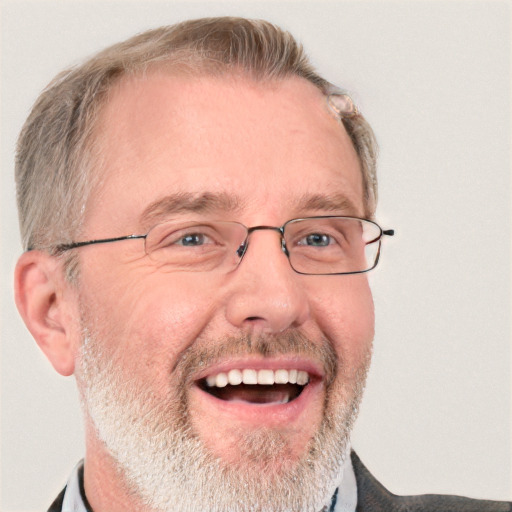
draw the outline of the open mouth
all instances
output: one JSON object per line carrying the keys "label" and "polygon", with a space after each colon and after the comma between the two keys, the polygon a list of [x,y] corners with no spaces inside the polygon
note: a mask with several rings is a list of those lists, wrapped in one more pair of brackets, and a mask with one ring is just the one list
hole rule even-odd
{"label": "open mouth", "polygon": [[310,375],[305,371],[292,369],[288,370],[282,369],[278,370],[262,369],[258,370],[252,369],[233,369],[226,373],[222,372],[203,379],[199,382],[199,386],[202,390],[219,399],[224,401],[263,405],[286,404],[298,398],[310,381]]}

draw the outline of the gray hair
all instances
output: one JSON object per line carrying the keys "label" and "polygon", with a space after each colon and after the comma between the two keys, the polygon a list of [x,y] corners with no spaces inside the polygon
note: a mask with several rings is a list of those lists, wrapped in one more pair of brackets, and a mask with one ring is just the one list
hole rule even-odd
{"label": "gray hair", "polygon": [[[37,100],[19,136],[16,159],[16,183],[21,235],[24,249],[41,249],[53,252],[59,243],[71,241],[79,234],[88,197],[95,177],[91,171],[101,160],[95,141],[95,124],[101,107],[108,99],[108,90],[124,76],[143,73],[153,64],[195,74],[223,75],[229,72],[243,72],[255,80],[280,79],[292,76],[299,76],[311,82],[327,96],[334,91],[333,86],[315,72],[302,47],[291,34],[265,21],[228,17],[193,20],[148,31],[105,49],[81,65],[62,72],[46,87]],[[376,158],[377,148],[372,129],[360,113],[341,119],[360,158],[364,189],[366,214],[372,217],[375,210],[377,193],[376,176]]]}

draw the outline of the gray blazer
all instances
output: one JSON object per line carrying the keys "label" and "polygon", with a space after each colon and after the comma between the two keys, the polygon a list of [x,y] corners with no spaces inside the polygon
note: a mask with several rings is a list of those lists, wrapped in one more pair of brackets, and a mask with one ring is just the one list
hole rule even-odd
{"label": "gray blazer", "polygon": [[396,496],[388,491],[376,480],[362,463],[356,453],[352,451],[351,456],[357,483],[358,504],[355,512],[512,512],[512,502],[505,502],[471,499],[457,496],[439,495]]}

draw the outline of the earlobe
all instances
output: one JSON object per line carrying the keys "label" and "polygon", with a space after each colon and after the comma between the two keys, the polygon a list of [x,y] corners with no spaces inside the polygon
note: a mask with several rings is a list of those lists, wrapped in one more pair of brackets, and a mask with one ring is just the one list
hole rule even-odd
{"label": "earlobe", "polygon": [[76,294],[65,278],[61,262],[56,258],[44,252],[38,251],[30,251],[25,253],[19,258],[15,272],[15,298],[17,307],[28,329],[57,372],[65,376],[71,375],[74,371],[75,358],[78,345],[78,338],[79,330],[76,311],[77,307]]}

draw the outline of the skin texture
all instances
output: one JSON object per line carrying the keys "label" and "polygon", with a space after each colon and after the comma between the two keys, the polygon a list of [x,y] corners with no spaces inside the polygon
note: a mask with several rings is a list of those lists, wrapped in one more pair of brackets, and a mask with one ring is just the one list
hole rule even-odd
{"label": "skin texture", "polygon": [[[84,398],[87,445],[85,472],[85,490],[94,511],[145,510],[101,438],[87,409],[91,367],[84,369],[80,348],[84,330],[94,338],[96,355],[111,363],[119,383],[138,383],[148,401],[155,404],[185,403],[187,427],[208,453],[222,463],[261,471],[263,462],[258,462],[256,433],[264,431],[279,439],[277,456],[267,455],[263,466],[274,471],[291,468],[305,453],[326,416],[333,415],[336,401],[352,408],[356,387],[361,387],[369,360],[374,326],[373,303],[366,275],[332,276],[301,276],[292,270],[274,231],[257,231],[251,235],[249,249],[239,266],[229,274],[174,272],[146,257],[142,239],[80,248],[80,279],[76,288],[63,280],[61,264],[39,252],[21,258],[17,272],[18,306],[39,344],[60,373],[69,374],[76,370],[79,389]],[[242,76],[189,78],[153,71],[145,77],[125,79],[114,88],[97,127],[97,140],[102,153],[102,179],[88,204],[82,240],[146,233],[154,224],[177,214],[168,210],[180,193],[196,198],[205,194],[221,197],[206,209],[178,213],[195,218],[239,221],[248,226],[262,225],[279,226],[291,218],[319,215],[364,215],[361,172],[357,156],[343,127],[330,112],[321,93],[309,83],[297,77],[269,83],[256,83]],[[267,411],[220,406],[193,384],[199,376],[242,365],[263,367],[300,364],[312,369],[316,381],[300,407]],[[269,342],[298,334],[309,342],[301,354],[285,351],[266,358],[249,350],[247,338]],[[335,357],[335,369],[327,392],[328,371],[320,349],[324,345]],[[190,355],[201,354],[202,364],[184,365]],[[173,194],[172,200],[151,208],[151,215],[143,215],[149,206]],[[169,405],[176,415],[182,409]]]}

